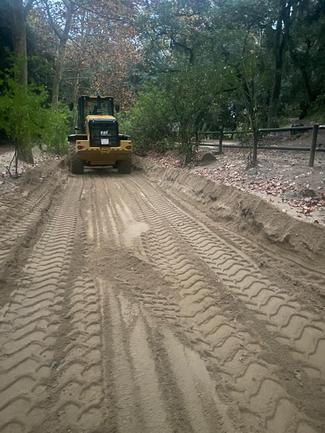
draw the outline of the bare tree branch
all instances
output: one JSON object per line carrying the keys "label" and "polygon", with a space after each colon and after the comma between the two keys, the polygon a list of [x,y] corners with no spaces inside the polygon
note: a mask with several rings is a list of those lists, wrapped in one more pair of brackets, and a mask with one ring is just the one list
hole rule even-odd
{"label": "bare tree branch", "polygon": [[71,23],[73,18],[73,14],[74,10],[73,11],[72,3],[70,2],[67,3],[65,2],[67,8],[67,12],[65,26],[62,35],[62,39],[66,40],[68,39],[71,26]]}
{"label": "bare tree branch", "polygon": [[103,13],[91,8],[81,4],[77,1],[75,0],[71,0],[69,1],[77,7],[85,11],[89,12],[93,14],[111,21],[121,22],[122,23],[127,24],[131,22],[131,20],[125,17],[123,17],[119,15],[109,15],[103,14]]}
{"label": "bare tree branch", "polygon": [[53,30],[59,39],[60,39],[64,36],[63,35],[56,23],[55,23],[47,0],[43,0],[43,2],[46,8],[48,18],[51,26]]}
{"label": "bare tree branch", "polygon": [[26,3],[25,7],[24,5],[24,13],[26,17],[29,13],[32,7],[35,0],[29,0]]}

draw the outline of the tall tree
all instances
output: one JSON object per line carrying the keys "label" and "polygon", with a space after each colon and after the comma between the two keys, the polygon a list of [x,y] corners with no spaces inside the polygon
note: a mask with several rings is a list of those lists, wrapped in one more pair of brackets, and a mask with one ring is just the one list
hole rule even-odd
{"label": "tall tree", "polygon": [[[28,68],[27,45],[27,18],[35,0],[6,0],[7,9],[9,12],[10,31],[11,31],[13,47],[15,56],[15,79],[18,85],[27,91],[28,77]],[[33,163],[33,156],[31,148],[23,147],[19,149],[19,156],[17,153],[17,157],[30,163]]]}
{"label": "tall tree", "polygon": [[127,109],[134,98],[128,80],[129,70],[138,62],[140,57],[136,42],[137,35],[132,24],[132,19],[134,12],[133,7],[124,2],[122,6],[116,9],[120,2],[116,2],[109,7],[112,2],[102,1],[95,4],[83,3],[75,17],[70,39],[66,47],[65,72],[63,79],[64,85],[63,89],[68,98],[74,101],[79,92],[108,94],[114,97],[122,109]]}
{"label": "tall tree", "polygon": [[59,99],[59,93],[64,61],[66,48],[72,24],[73,16],[77,9],[75,3],[69,0],[62,0],[62,2],[51,2],[47,0],[44,0],[44,2],[48,16],[49,22],[58,39],[58,44],[52,90],[52,106],[57,106]]}
{"label": "tall tree", "polygon": [[20,83],[26,86],[28,82],[27,47],[27,27],[26,23],[27,17],[33,5],[34,0],[26,0],[25,2],[22,0],[6,0],[9,13],[9,17],[11,25],[11,32],[13,41],[14,51],[17,58],[16,73],[16,80]]}
{"label": "tall tree", "polygon": [[277,4],[278,14],[276,18],[274,40],[273,46],[274,60],[273,81],[269,106],[268,119],[268,127],[275,126],[278,113],[282,82],[285,56],[288,48],[289,36],[289,32],[296,13],[296,8],[299,1],[291,0],[285,1],[281,0],[277,0]]}

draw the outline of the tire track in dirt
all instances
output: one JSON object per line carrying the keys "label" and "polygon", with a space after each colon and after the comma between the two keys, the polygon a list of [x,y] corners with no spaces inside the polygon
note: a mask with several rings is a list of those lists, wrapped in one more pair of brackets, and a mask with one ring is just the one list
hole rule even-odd
{"label": "tire track in dirt", "polygon": [[[111,380],[114,391],[115,406],[119,409],[115,411],[114,422],[116,431],[123,433],[139,432],[150,433],[162,433],[175,431],[179,432],[194,433],[222,431],[233,432],[241,430],[234,429],[233,424],[226,425],[220,414],[221,405],[217,404],[216,394],[204,364],[190,348],[186,349],[172,333],[163,325],[158,327],[147,310],[142,310],[141,304],[135,303],[126,296],[124,292],[113,286],[106,280],[100,280],[104,295],[109,303],[110,323],[112,330],[112,338],[108,353],[112,361]],[[195,357],[195,363],[191,361]],[[172,340],[173,346],[169,345]]]}
{"label": "tire track in dirt", "polygon": [[94,431],[103,424],[103,416],[102,409],[104,397],[101,359],[102,355],[101,330],[98,293],[93,283],[84,273],[75,279],[65,301],[68,318],[67,332],[64,337],[68,343],[63,345],[60,355],[61,361],[57,366],[54,381],[53,393],[56,397],[52,397],[53,403],[51,407],[52,417],[50,424],[57,424],[54,431],[60,432],[69,429],[73,431]]}
{"label": "tire track in dirt", "polygon": [[61,205],[57,207],[51,220],[33,249],[24,269],[24,274],[12,296],[11,302],[2,308],[0,319],[1,323],[0,346],[1,353],[0,366],[0,433],[34,432],[36,427],[47,415],[43,408],[47,393],[47,386],[53,366],[53,360],[54,348],[60,323],[60,312],[64,295],[64,284],[68,276],[78,211],[78,204],[80,187],[75,181],[67,192]]}
{"label": "tire track in dirt", "polygon": [[229,289],[238,295],[248,308],[252,310],[264,321],[271,332],[278,334],[277,339],[280,343],[290,346],[294,349],[293,356],[302,361],[306,366],[307,374],[317,374],[325,380],[325,324],[322,318],[305,309],[299,302],[284,289],[281,289],[263,276],[256,265],[237,250],[230,248],[226,242],[198,226],[195,221],[180,212],[175,212],[168,207],[161,204],[159,208],[178,229],[213,271],[219,276]]}
{"label": "tire track in dirt", "polygon": [[[149,252],[153,257],[153,263],[161,264],[161,256],[170,258],[169,263],[162,264],[168,274],[173,267],[174,272],[178,273],[178,280],[186,287],[182,291],[183,296],[191,296],[189,305],[197,305],[197,309],[187,319],[196,320],[197,326],[201,328],[202,338],[204,342],[212,343],[213,352],[219,347],[219,353],[226,354],[223,363],[230,378],[239,366],[241,371],[237,372],[234,389],[239,388],[247,394],[242,399],[242,409],[250,412],[249,419],[254,412],[258,401],[259,405],[257,416],[262,416],[263,424],[268,426],[267,431],[273,431],[272,425],[276,425],[279,431],[286,431],[296,425],[295,431],[301,431],[304,420],[297,405],[282,387],[280,379],[274,380],[275,372],[277,368],[266,363],[257,362],[255,354],[263,351],[255,342],[251,341],[252,347],[251,360],[245,366],[241,359],[242,354],[241,347],[247,347],[247,342],[238,339],[238,331],[229,326],[229,321],[213,304],[213,292],[208,289],[204,283],[205,275],[197,275],[197,264],[188,262],[188,254],[184,255],[179,251],[180,241],[175,241],[178,225],[168,236],[168,229],[161,227],[162,215],[167,212],[167,225],[173,222],[172,218],[177,218],[177,210],[167,205],[168,210],[162,207],[159,201],[151,198],[160,196],[156,193],[149,196],[146,186],[141,183],[141,190],[146,192],[147,197],[153,204],[150,209],[144,210],[144,214],[152,218],[150,225],[152,229],[149,238],[153,230],[157,238],[151,240],[146,238],[145,242],[149,245]],[[227,263],[224,267],[231,269],[229,273],[236,275],[241,268],[233,270]],[[249,394],[251,401],[248,406],[243,403]],[[181,226],[187,222],[185,216],[181,222],[177,221]],[[222,260],[225,264],[228,260],[227,254]],[[257,372],[258,380],[253,376],[252,371]],[[191,291],[186,294],[186,289]],[[189,240],[184,235],[184,239]],[[246,361],[248,359],[245,352]],[[258,422],[254,422],[257,427]]]}
{"label": "tire track in dirt", "polygon": [[[113,396],[109,402],[119,409],[113,413],[113,423],[117,432],[172,432],[177,427],[177,432],[215,432],[216,427],[223,431],[233,432],[241,430],[236,430],[225,414],[218,414],[217,400],[213,386],[202,394],[200,379],[193,380],[193,365],[189,370],[188,361],[184,362],[183,369],[187,374],[187,385],[191,387],[192,395],[184,394],[184,377],[179,371],[180,357],[171,352],[168,343],[161,346],[159,342],[174,338],[174,344],[180,347],[179,351],[183,353],[183,346],[176,338],[169,335],[166,326],[166,307],[171,323],[175,322],[176,304],[171,305],[166,296],[153,294],[149,289],[149,283],[144,291],[124,282],[125,280],[113,277],[117,271],[122,273],[127,259],[136,264],[134,255],[144,254],[143,248],[139,244],[139,237],[145,223],[139,217],[141,212],[128,201],[121,179],[108,177],[105,182],[97,183],[98,191],[93,196],[96,203],[90,206],[94,214],[87,213],[91,221],[97,220],[96,228],[88,230],[88,235],[100,241],[94,245],[95,267],[98,275],[96,284],[100,289],[104,328],[112,330],[104,336],[106,355],[104,359],[113,389]],[[96,215],[101,206],[97,204],[102,202],[110,201],[110,210],[104,215],[101,211]],[[110,259],[110,254],[116,254],[122,261]],[[109,271],[100,264],[107,260]],[[156,323],[154,317],[163,319],[164,323]],[[91,177],[85,181],[88,186],[94,181]],[[203,365],[202,370],[209,377],[203,362],[199,360]],[[132,276],[132,268],[124,271]],[[134,233],[127,229],[129,224],[134,229]],[[158,326],[160,331],[156,337]],[[86,186],[86,191],[91,189]],[[203,394],[206,400],[204,404]]]}
{"label": "tire track in dirt", "polygon": [[170,222],[177,231],[181,233],[193,248],[209,266],[236,295],[240,297],[247,307],[252,310],[264,321],[271,332],[278,334],[277,338],[279,342],[292,347],[294,356],[305,364],[308,374],[318,375],[325,380],[325,366],[323,361],[325,357],[325,324],[323,318],[307,310],[291,295],[287,291],[270,282],[260,271],[254,262],[238,250],[200,224],[186,213],[166,200],[160,200],[157,194],[152,200],[155,206]]}
{"label": "tire track in dirt", "polygon": [[[299,316],[299,324],[294,323],[295,314],[280,327],[278,321],[288,313],[279,302],[298,310],[298,303],[286,289],[272,283],[244,252],[245,244],[236,249],[236,238],[229,243],[226,238],[217,235],[169,200],[140,176],[101,175],[96,173],[78,177],[70,177],[63,200],[53,208],[52,216],[31,252],[10,303],[0,310],[0,433],[117,433],[170,433],[213,433],[217,431],[231,433],[320,433],[325,423],[323,416],[312,404],[319,396],[315,381],[308,382],[313,372],[319,379],[322,369],[311,351],[318,355],[322,341],[311,326]],[[307,367],[301,380],[304,385],[315,385],[316,391],[309,404],[310,393],[284,380],[285,358],[267,357],[274,347],[282,348],[290,365]],[[323,321],[302,307],[299,312],[321,331]],[[292,336],[288,328],[300,331]],[[298,355],[297,362],[290,354]]]}
{"label": "tire track in dirt", "polygon": [[[291,425],[299,420],[299,411],[280,384],[280,380],[276,378],[276,367],[260,360],[258,355],[264,351],[249,334],[247,330],[239,326],[235,326],[223,312],[215,306],[215,301],[212,290],[206,287],[204,275],[200,275],[195,268],[195,264],[186,257],[181,258],[181,252],[171,252],[172,236],[169,240],[165,240],[166,254],[171,253],[171,260],[176,264],[175,271],[180,274],[179,279],[183,287],[182,294],[185,299],[182,303],[182,314],[188,323],[195,324],[195,331],[199,331],[198,345],[203,346],[200,351],[206,355],[207,351],[216,361],[228,384],[228,388],[232,388],[232,393],[241,403],[244,409],[246,399],[250,400],[249,406],[245,408],[250,410],[253,425],[258,426],[258,420],[253,421],[253,416],[260,418],[266,422],[267,428],[274,416],[275,422],[284,418],[284,412],[275,413],[277,405],[281,404],[281,399],[295,408],[288,422]],[[153,240],[150,250],[152,252],[157,242]],[[256,408],[254,396],[259,402],[260,407]],[[164,242],[160,238],[160,248],[164,248]],[[286,431],[284,424],[278,431]]]}
{"label": "tire track in dirt", "polygon": [[[124,185],[123,178],[117,179],[113,177],[103,185],[101,185],[101,190],[105,192],[104,197],[100,196],[98,198],[101,202],[106,199],[109,203],[109,211],[107,215],[107,219],[101,219],[102,224],[106,225],[110,224],[110,229],[111,237],[106,237],[106,243],[113,245],[113,248],[125,248],[131,251],[137,259],[147,261],[148,259],[140,239],[141,233],[147,231],[149,226],[143,223],[143,216],[142,212],[137,204],[137,197],[130,198]],[[157,317],[166,319],[170,322],[177,325],[177,321],[179,310],[178,304],[169,296],[163,293],[159,288],[152,284],[149,288],[137,287],[131,284],[127,284],[128,288],[137,299]],[[135,231],[136,237],[133,233],[127,242],[125,242],[125,233],[130,234],[131,230],[127,229],[129,224],[137,229]],[[103,231],[100,240],[103,250],[105,247],[105,236]],[[175,284],[176,280],[166,276],[166,280],[171,284]],[[124,216],[129,214],[129,219]]]}
{"label": "tire track in dirt", "polygon": [[[313,253],[313,242],[312,227],[306,227],[307,232],[311,235],[304,236],[299,221],[296,226],[292,220],[280,217],[272,223],[265,213],[265,224],[256,222],[266,209],[263,205],[257,206],[247,196],[247,206],[245,207],[246,199],[235,193],[229,196],[229,204],[222,194],[223,188],[212,183],[207,187],[206,182],[203,178],[173,169],[154,171],[149,168],[147,173],[150,180],[178,206],[201,222],[214,233],[243,252],[248,256],[261,268],[264,275],[281,287],[286,281],[286,290],[292,294],[302,304],[314,311],[324,310],[325,268],[319,255]],[[285,225],[280,228],[279,223],[280,219]],[[305,257],[300,256],[304,249]],[[234,201],[238,199],[238,207]],[[228,213],[233,209],[233,214]],[[221,191],[221,197],[217,196]],[[293,228],[294,224],[298,232]]]}
{"label": "tire track in dirt", "polygon": [[79,184],[78,201],[76,208],[77,219],[71,260],[69,266],[69,276],[64,285],[64,293],[60,315],[60,326],[53,356],[55,367],[52,371],[49,380],[51,391],[47,404],[48,417],[39,427],[37,433],[45,431],[59,433],[63,431],[78,432],[107,432],[111,430],[104,428],[108,410],[106,390],[109,386],[107,378],[103,369],[103,335],[100,306],[100,294],[95,284],[89,268],[89,255],[85,222],[82,213],[85,192],[83,183],[79,177],[73,180]]}
{"label": "tire track in dirt", "polygon": [[173,202],[187,213],[196,215],[196,219],[200,221],[213,233],[249,258],[263,270],[263,274],[276,283],[276,285],[283,285],[284,280],[286,283],[286,291],[294,296],[301,304],[305,304],[305,307],[318,312],[324,311],[324,299],[319,295],[323,293],[325,285],[325,270],[316,267],[296,259],[283,249],[278,248],[275,250],[268,245],[261,246],[250,239],[242,236],[228,228],[216,223],[210,218],[199,208],[195,207],[189,198],[192,194],[184,193],[182,190],[174,189],[171,184],[171,188],[166,190],[167,195],[171,198]]}
{"label": "tire track in dirt", "polygon": [[[17,244],[17,240],[22,238],[35,224],[39,220],[41,213],[49,207],[51,197],[53,193],[49,188],[48,182],[44,185],[42,184],[36,191],[31,193],[29,197],[21,197],[18,203],[12,200],[12,196],[6,198],[5,196],[0,198],[0,209],[4,211],[5,215],[5,219],[1,225],[0,232],[1,243],[0,250],[0,264],[6,259],[10,252],[11,248]],[[56,187],[56,184],[52,185],[53,191]]]}
{"label": "tire track in dirt", "polygon": [[46,214],[50,209],[53,200],[62,187],[61,173],[56,173],[52,177],[48,176],[41,184],[37,180],[37,187],[28,192],[22,192],[18,187],[13,191],[3,193],[0,197],[0,237],[1,241],[0,246],[0,280],[5,288],[0,294],[0,303],[3,304],[9,299],[10,292],[15,286],[15,277],[22,269],[28,257],[29,250],[37,240],[45,218],[50,216]]}

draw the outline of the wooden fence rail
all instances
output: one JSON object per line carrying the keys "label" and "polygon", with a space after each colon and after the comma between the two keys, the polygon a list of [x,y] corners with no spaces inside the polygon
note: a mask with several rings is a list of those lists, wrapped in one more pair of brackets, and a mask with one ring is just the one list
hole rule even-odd
{"label": "wooden fence rail", "polygon": [[[317,139],[319,130],[325,129],[325,125],[320,125],[316,124],[312,126],[295,126],[283,128],[259,128],[257,134],[259,140],[263,135],[271,133],[290,132],[292,133],[297,132],[313,131],[311,143],[310,147],[305,147],[273,146],[258,145],[258,149],[271,149],[289,151],[310,151],[309,164],[310,168],[314,166],[315,152],[325,152],[325,148],[323,149],[317,147]],[[249,148],[252,146],[242,145],[229,145],[223,143],[224,137],[229,135],[233,138],[234,135],[240,136],[253,134],[253,130],[225,131],[222,129],[214,131],[203,131],[199,132],[199,136],[209,137],[218,139],[218,143],[208,144],[209,146],[218,147],[219,153],[223,153],[223,148]]]}

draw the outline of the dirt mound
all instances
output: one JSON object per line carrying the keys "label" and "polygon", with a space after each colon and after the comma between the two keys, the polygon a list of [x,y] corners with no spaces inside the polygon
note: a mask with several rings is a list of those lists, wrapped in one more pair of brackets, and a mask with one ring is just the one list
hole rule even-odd
{"label": "dirt mound", "polygon": [[320,269],[324,268],[325,258],[325,228],[319,225],[300,221],[288,215],[256,195],[241,191],[234,187],[214,182],[206,178],[193,174],[188,171],[175,168],[162,168],[138,157],[134,163],[143,168],[149,177],[165,190],[167,194],[193,205],[215,221],[225,222],[239,232],[254,240],[258,239],[260,244],[273,249],[279,246],[282,255],[285,250],[291,258],[297,259],[306,265]]}

